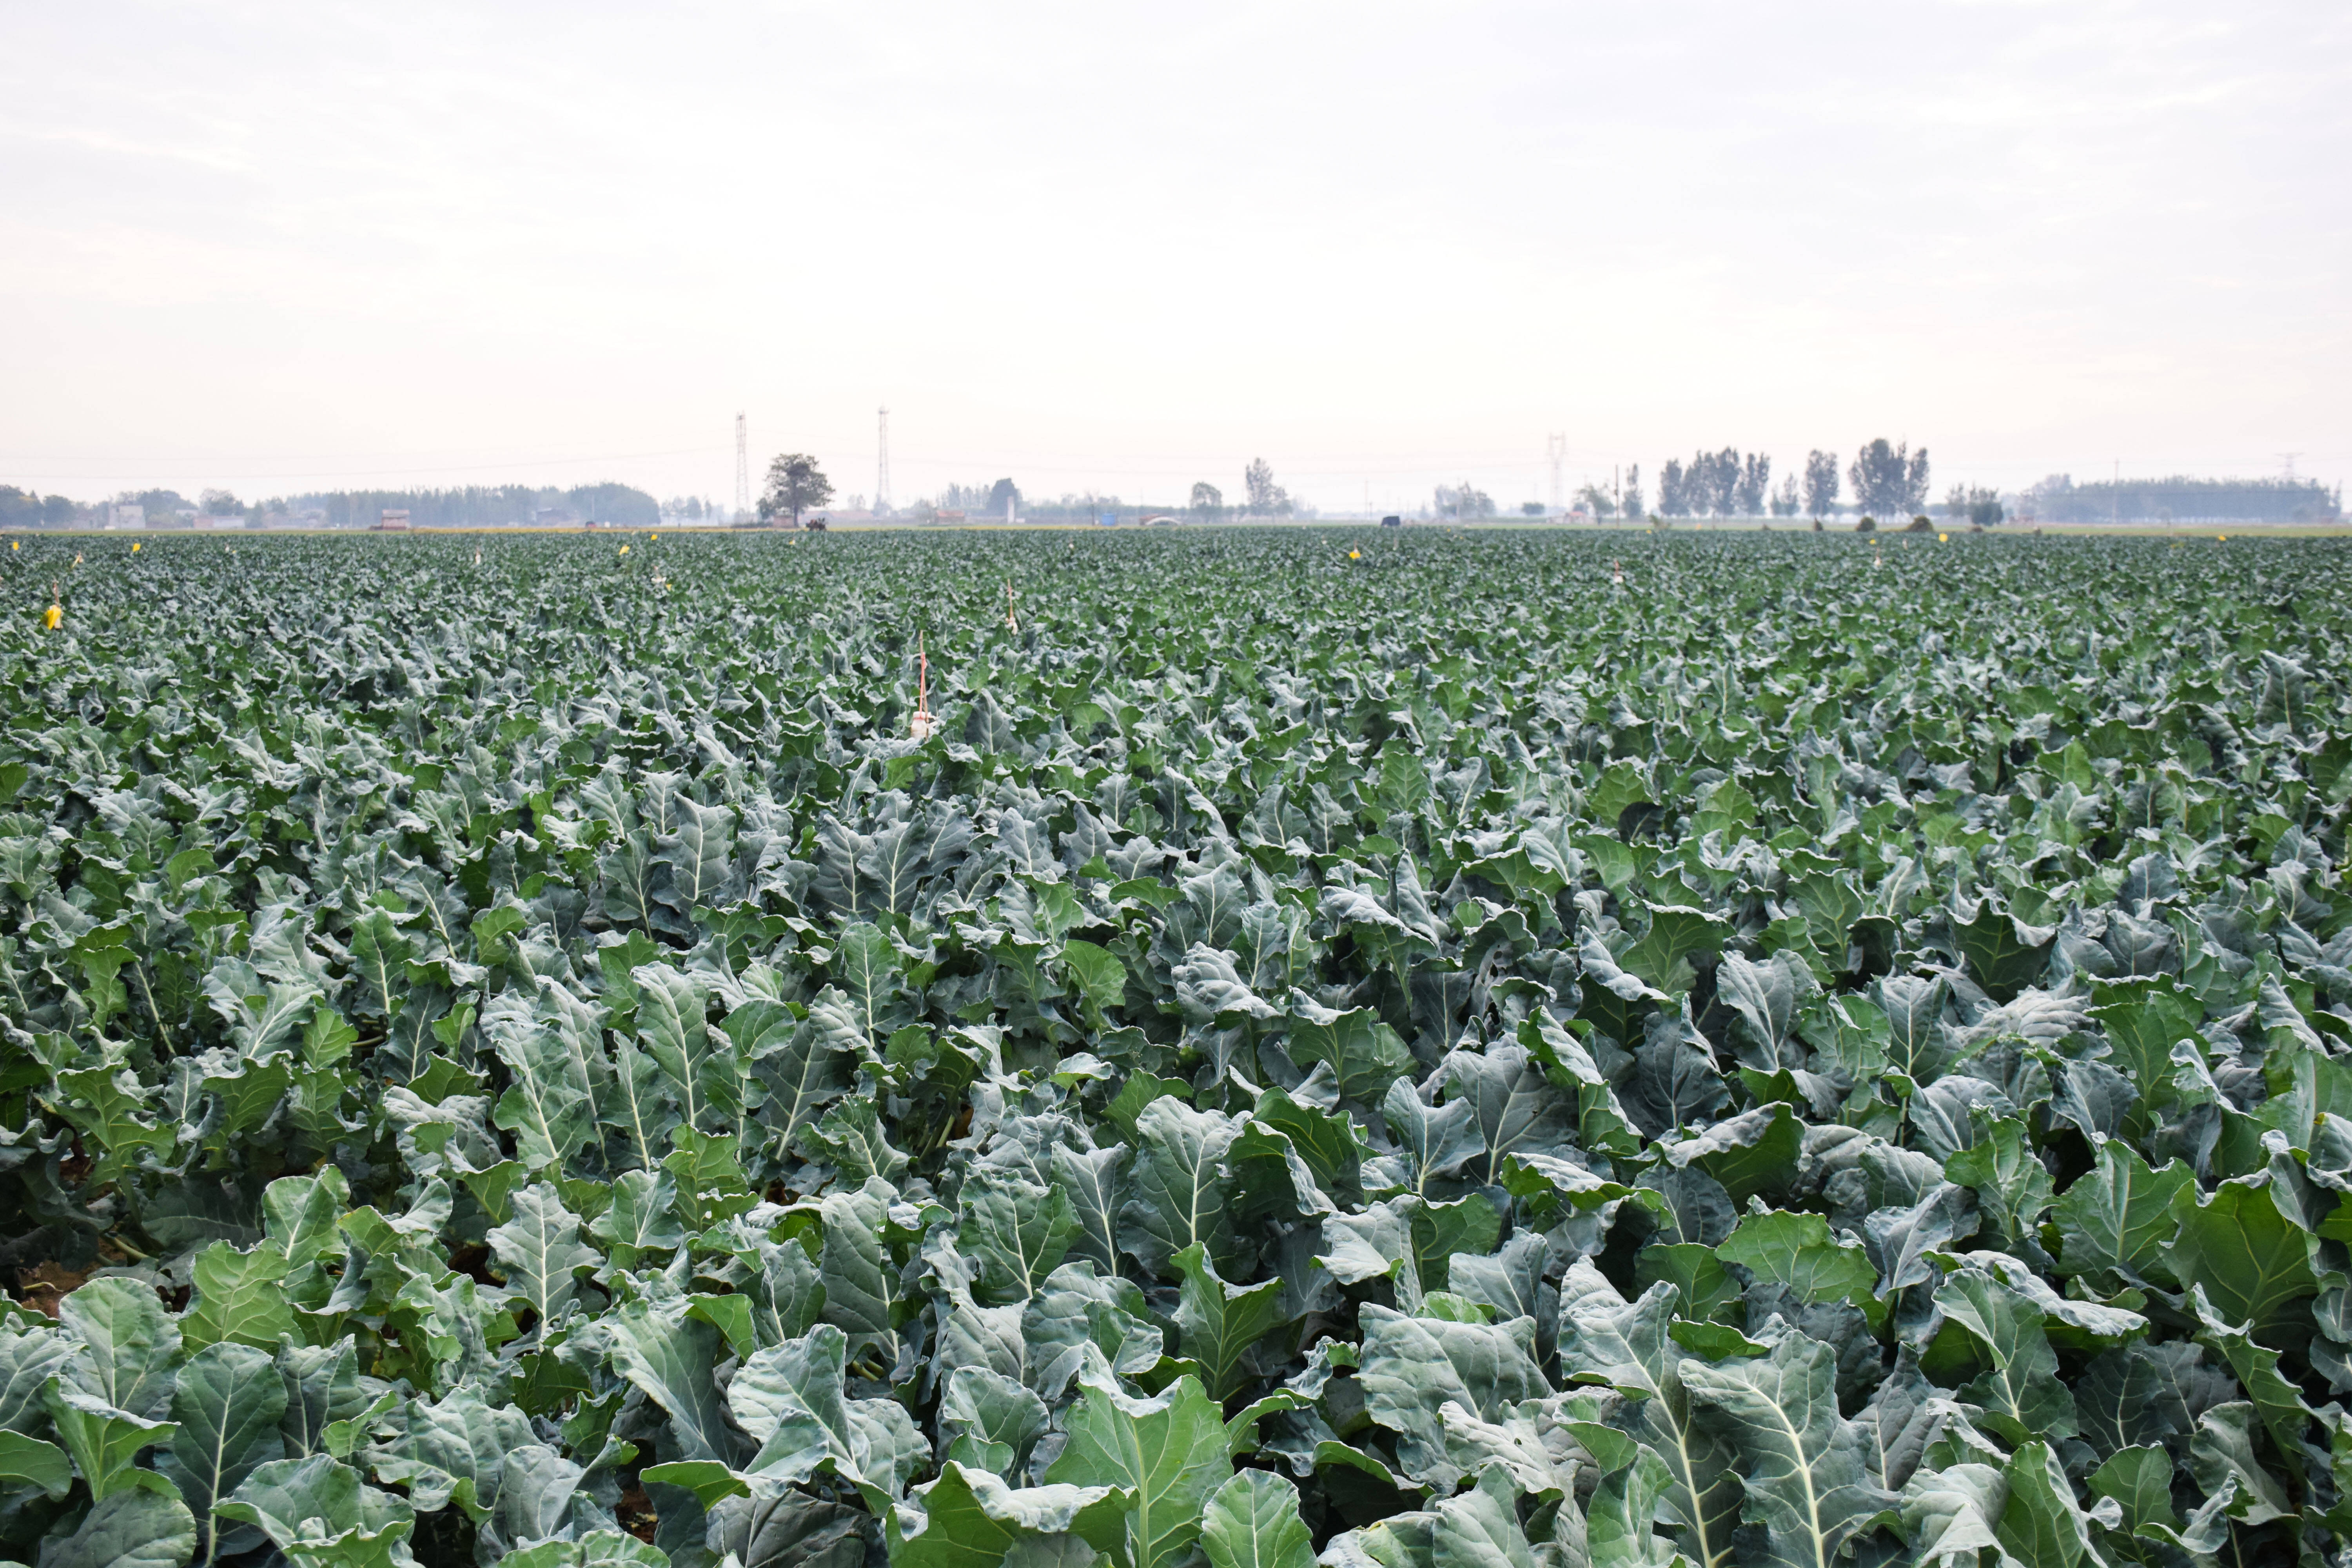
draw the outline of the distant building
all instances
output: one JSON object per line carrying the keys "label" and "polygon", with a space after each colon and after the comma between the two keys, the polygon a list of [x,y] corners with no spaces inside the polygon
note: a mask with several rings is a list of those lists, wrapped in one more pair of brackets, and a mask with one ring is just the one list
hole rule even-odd
{"label": "distant building", "polygon": [[[531,521],[536,527],[569,527],[583,521],[577,511],[569,507],[539,508],[533,511]],[[586,526],[593,527],[594,523],[591,521]]]}
{"label": "distant building", "polygon": [[404,509],[383,509],[376,529],[383,531],[408,531],[411,527],[409,511]]}
{"label": "distant building", "polygon": [[103,526],[108,529],[142,529],[146,526],[145,510],[143,505],[117,503],[105,508]]}
{"label": "distant building", "polygon": [[966,511],[961,509],[940,509],[934,513],[937,521],[943,523],[961,523],[966,521],[967,516]]}

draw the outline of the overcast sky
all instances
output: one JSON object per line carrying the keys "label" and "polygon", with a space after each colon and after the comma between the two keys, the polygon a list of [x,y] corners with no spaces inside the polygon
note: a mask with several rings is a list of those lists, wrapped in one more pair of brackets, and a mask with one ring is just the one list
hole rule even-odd
{"label": "overcast sky", "polygon": [[2347,177],[2352,155],[2352,7],[2300,4],[999,5],[109,4],[0,5],[0,479],[89,499],[151,482],[263,495],[343,486],[624,480],[660,492],[732,496],[734,415],[748,415],[755,467],[782,448],[817,453],[845,495],[874,489],[876,408],[890,406],[895,500],[1008,474],[1032,493],[1088,489],[1164,502],[1205,478],[1234,495],[1250,457],[1325,508],[1406,505],[1465,477],[1506,504],[1549,497],[1546,437],[1566,435],[1568,480],[1729,444],[1792,463],[1882,435],[1930,447],[1937,492],[1957,479],[2016,487],[2045,474],[2277,473],[2283,453],[2333,483],[2352,468]]}

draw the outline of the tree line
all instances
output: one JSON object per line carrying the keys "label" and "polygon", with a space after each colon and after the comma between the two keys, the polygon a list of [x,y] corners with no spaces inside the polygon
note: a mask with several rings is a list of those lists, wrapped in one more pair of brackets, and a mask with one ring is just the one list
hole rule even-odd
{"label": "tree line", "polygon": [[2334,522],[2341,520],[2341,493],[2309,479],[2210,479],[2182,476],[2144,480],[2099,481],[2076,485],[2068,475],[2053,475],[2029,488],[2020,499],[2037,521],[2082,523],[2117,521],[2198,520],[2286,522]]}
{"label": "tree line", "polygon": [[1777,489],[1771,483],[1773,458],[1763,453],[1743,453],[1735,447],[1699,451],[1687,462],[1669,458],[1659,469],[1654,510],[1645,507],[1642,469],[1637,464],[1608,487],[1588,482],[1577,495],[1578,505],[1595,517],[1811,517],[1818,521],[1846,509],[1841,487],[1851,487],[1851,510],[1872,514],[1914,516],[1925,506],[1928,488],[1929,453],[1881,438],[1867,443],[1843,470],[1835,454],[1817,448],[1809,452],[1801,470],[1785,474]]}
{"label": "tree line", "polygon": [[649,493],[615,481],[566,488],[514,485],[412,489],[362,489],[311,492],[247,502],[226,489],[205,489],[193,501],[169,487],[121,491],[112,502],[84,506],[61,496],[43,496],[0,485],[0,527],[62,527],[100,521],[109,504],[142,507],[151,521],[193,511],[217,518],[247,518],[346,529],[376,525],[385,510],[405,511],[415,527],[473,527],[530,524],[548,511],[625,527],[658,525],[661,508]]}

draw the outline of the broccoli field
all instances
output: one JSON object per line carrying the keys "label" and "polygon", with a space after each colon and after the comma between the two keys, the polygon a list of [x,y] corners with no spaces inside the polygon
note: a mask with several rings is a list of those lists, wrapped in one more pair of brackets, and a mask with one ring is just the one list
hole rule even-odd
{"label": "broccoli field", "polygon": [[2352,554],[2341,543],[1292,529],[1153,532],[309,538],[27,538],[0,554],[0,1555],[46,1565],[739,1564],[742,1568],[1505,1568],[2346,1563],[2352,1511],[2352,896],[2344,886],[2352,736]]}

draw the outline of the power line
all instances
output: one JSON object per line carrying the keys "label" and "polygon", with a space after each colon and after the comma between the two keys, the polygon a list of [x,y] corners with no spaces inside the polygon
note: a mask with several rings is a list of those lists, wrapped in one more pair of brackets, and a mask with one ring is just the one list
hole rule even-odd
{"label": "power line", "polygon": [[735,424],[736,468],[735,522],[750,521],[750,490],[746,419],[743,413],[739,412]]}

